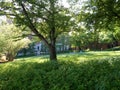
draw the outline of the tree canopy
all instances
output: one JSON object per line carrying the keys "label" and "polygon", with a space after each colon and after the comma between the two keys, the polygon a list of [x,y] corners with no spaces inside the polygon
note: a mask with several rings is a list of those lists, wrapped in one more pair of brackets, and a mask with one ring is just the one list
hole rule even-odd
{"label": "tree canopy", "polygon": [[37,36],[42,40],[45,42],[49,49],[50,53],[50,60],[57,60],[56,55],[56,47],[55,49],[56,38],[63,32],[69,31],[70,29],[69,27],[71,23],[71,16],[69,11],[67,7],[66,9],[59,0],[13,0],[9,2],[5,2],[2,0],[0,3],[0,7],[1,15],[7,15],[9,17],[13,18],[13,21],[19,26],[21,25],[25,27],[29,27],[30,30]]}
{"label": "tree canopy", "polygon": [[86,16],[87,16],[86,20],[90,23],[88,24],[92,24],[96,25],[96,28],[101,28],[105,27],[103,28],[107,28],[109,29],[115,27],[113,26],[120,23],[119,17],[120,19],[120,6],[119,8],[120,4],[120,1],[118,0],[88,0],[85,5],[85,10],[87,14]]}
{"label": "tree canopy", "polygon": [[[21,26],[23,27],[23,31],[29,31],[33,34],[30,35],[36,36],[46,44],[49,49],[50,56],[50,60],[57,60],[56,51],[56,45],[57,37],[64,32],[74,32],[72,36],[72,43],[77,46],[86,46],[92,42],[93,43],[104,43],[113,42],[119,40],[120,40],[119,27],[120,29],[120,19],[119,21],[120,15],[120,7],[119,9],[120,1],[118,0],[67,0],[71,6],[69,8],[64,6],[62,1],[58,0],[10,0],[6,1],[2,0],[0,2],[0,15],[5,15],[13,21],[17,26]],[[84,28],[85,26],[84,30],[81,30],[82,25]]]}

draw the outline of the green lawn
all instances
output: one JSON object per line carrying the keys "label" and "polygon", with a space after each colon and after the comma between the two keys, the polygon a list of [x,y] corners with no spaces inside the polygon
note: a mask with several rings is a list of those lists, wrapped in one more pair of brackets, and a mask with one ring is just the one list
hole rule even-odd
{"label": "green lawn", "polygon": [[[97,59],[101,59],[113,57],[116,56],[114,57],[120,56],[120,51],[91,51],[89,52],[75,53],[60,54],[58,54],[58,57],[57,55],[59,61],[65,61],[80,62],[87,61]],[[15,60],[22,60],[26,62],[32,62],[30,61],[35,62],[40,62],[49,61],[49,56],[47,55],[45,56],[40,56],[42,57],[38,56],[36,56],[25,58],[20,58]]]}
{"label": "green lawn", "polygon": [[100,52],[87,52],[79,53],[59,54],[58,57],[58,62],[50,62],[48,56],[44,56],[40,57],[38,56],[34,57],[22,58],[16,59],[15,61],[7,63],[0,64],[0,90],[120,90],[120,51],[102,51],[104,52],[98,51]]}

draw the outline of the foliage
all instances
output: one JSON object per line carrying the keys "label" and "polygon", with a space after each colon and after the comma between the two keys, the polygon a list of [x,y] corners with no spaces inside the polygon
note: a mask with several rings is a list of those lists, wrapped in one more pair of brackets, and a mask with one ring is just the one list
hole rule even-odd
{"label": "foliage", "polygon": [[13,59],[17,54],[18,51],[22,48],[27,47],[27,46],[30,42],[30,40],[26,38],[22,39],[21,36],[22,38],[22,32],[16,27],[12,24],[5,24],[0,26],[0,32],[1,30],[0,35],[1,36],[2,36],[0,39],[1,42],[0,43],[2,44],[0,53],[6,53],[6,55],[8,59],[9,60],[13,60]]}
{"label": "foliage", "polygon": [[113,36],[114,36],[116,40],[120,40],[120,36],[119,29],[120,27],[116,25],[116,27],[114,29]]}
{"label": "foliage", "polygon": [[[36,60],[38,58],[34,57],[28,58],[30,59],[28,60],[19,60],[12,62],[4,64],[0,64],[0,90],[4,90],[8,89],[11,90],[15,89],[20,90],[29,90],[27,89],[34,90],[79,90],[109,90],[113,89],[114,90],[118,90],[119,87],[120,89],[120,79],[119,75],[120,67],[120,57],[116,56],[108,58],[94,59],[83,62],[74,62],[78,60],[75,59],[71,57],[74,56],[74,55],[71,56],[69,53],[68,57],[62,57],[62,55],[60,55],[61,59],[67,58],[71,60],[71,63],[68,59],[68,61],[61,61],[55,62],[43,61],[43,59],[41,59],[42,62],[40,62],[40,56],[38,60]],[[112,52],[103,52],[100,54],[104,56],[104,53],[107,53],[107,55],[112,54],[114,53]],[[96,52],[89,52],[90,55],[94,54],[95,56],[96,54]],[[76,56],[79,56],[75,58],[77,58],[82,57],[78,55]],[[97,52],[98,55],[101,52]],[[34,61],[33,58],[35,59]]]}
{"label": "foliage", "polygon": [[79,32],[74,32],[74,31],[70,33],[70,40],[73,47],[78,47],[79,51],[81,49],[85,49],[83,48],[85,47],[91,42],[93,42],[91,40],[90,33],[87,33],[86,30],[81,30],[83,29],[79,30],[76,30]]}
{"label": "foliage", "polygon": [[44,41],[47,46],[48,46],[50,53],[50,59],[53,60],[57,60],[56,55],[56,50],[55,45],[57,37],[62,33],[70,30],[70,25],[72,24],[70,20],[71,18],[70,12],[69,12],[68,8],[65,8],[63,4],[58,0],[25,0],[12,0],[12,2],[7,2],[1,1],[0,4],[1,10],[2,12],[0,14],[3,15],[3,14],[8,16],[14,19],[14,22],[19,26],[23,25],[24,26],[29,28],[40,40]]}
{"label": "foliage", "polygon": [[95,26],[97,27],[95,28],[109,28],[109,29],[114,27],[114,25],[119,23],[119,12],[120,8],[119,7],[120,1],[118,0],[98,0],[96,1],[92,0],[88,0],[87,2],[86,0],[85,9],[88,17],[87,20],[89,22],[89,26],[91,24]]}
{"label": "foliage", "polygon": [[71,45],[70,41],[70,37],[68,33],[64,33],[60,35],[59,35],[57,39],[56,47],[58,48],[58,53],[65,52],[69,52],[67,51],[70,47],[70,43]]}
{"label": "foliage", "polygon": [[[34,47],[35,43],[33,42],[27,45],[29,46],[27,48],[23,48],[18,52],[17,57],[25,57],[28,56],[26,57],[30,56],[34,56],[35,54],[35,48]],[[20,56],[20,54],[21,54],[21,55]]]}
{"label": "foliage", "polygon": [[[76,12],[77,21],[78,25],[80,23],[84,23],[85,28],[87,28],[87,34],[90,35],[90,43],[94,43],[95,45],[94,49],[95,48],[97,49],[98,42],[99,43],[108,43],[112,42],[112,43],[116,42],[120,40],[119,38],[120,36],[118,32],[119,32],[120,25],[119,22],[120,24],[119,16],[120,18],[119,12],[120,8],[118,7],[120,3],[120,1],[118,0],[87,0],[83,1],[83,2],[80,0],[75,0],[77,3],[82,2],[82,3],[82,6],[80,3],[79,6],[80,7],[82,8]],[[75,1],[74,0],[70,0],[73,2]],[[74,3],[74,5],[76,5],[78,4]],[[77,9],[79,7],[77,6],[76,6]]]}
{"label": "foliage", "polygon": [[99,33],[99,42],[102,43],[109,43],[113,42],[113,33],[109,31],[107,32],[103,31]]}
{"label": "foliage", "polygon": [[[82,14],[85,15],[85,19],[84,20],[88,23],[85,25],[91,29],[102,31],[108,31],[108,34],[110,30],[111,33],[114,33],[112,37],[113,38],[116,40],[118,40],[119,35],[118,32],[118,28],[120,28],[120,24],[119,26],[120,21],[119,19],[120,17],[119,12],[120,8],[119,7],[120,1],[118,0],[96,0],[98,1],[92,0],[88,0],[88,2],[87,0],[83,9],[84,10],[86,11]],[[109,34],[108,35],[109,38]]]}

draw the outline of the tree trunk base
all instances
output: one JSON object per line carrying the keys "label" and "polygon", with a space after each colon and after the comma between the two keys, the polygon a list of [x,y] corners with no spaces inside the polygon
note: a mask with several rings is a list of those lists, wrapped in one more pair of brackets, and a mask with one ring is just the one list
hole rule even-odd
{"label": "tree trunk base", "polygon": [[51,46],[50,49],[50,61],[57,61],[56,48],[55,46]]}

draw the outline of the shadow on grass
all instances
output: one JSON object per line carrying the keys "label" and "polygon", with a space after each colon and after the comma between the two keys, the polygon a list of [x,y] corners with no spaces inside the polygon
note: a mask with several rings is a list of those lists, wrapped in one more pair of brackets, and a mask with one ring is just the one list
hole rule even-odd
{"label": "shadow on grass", "polygon": [[109,60],[105,59],[99,60],[95,60],[87,61],[83,63],[77,63],[68,61],[52,62],[47,61],[45,62],[40,63],[34,62],[25,62],[27,63],[21,62],[15,62],[11,63],[3,64],[0,65],[0,90],[120,90],[120,57],[118,58],[114,57],[116,58],[110,58]]}

